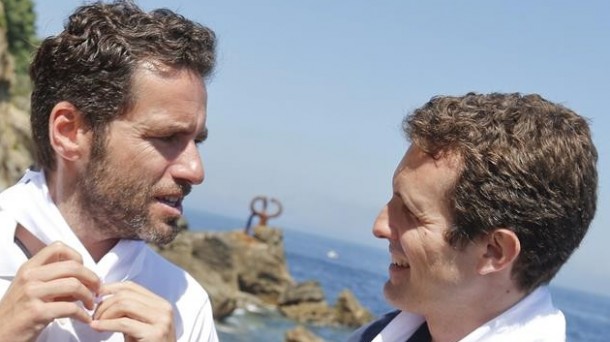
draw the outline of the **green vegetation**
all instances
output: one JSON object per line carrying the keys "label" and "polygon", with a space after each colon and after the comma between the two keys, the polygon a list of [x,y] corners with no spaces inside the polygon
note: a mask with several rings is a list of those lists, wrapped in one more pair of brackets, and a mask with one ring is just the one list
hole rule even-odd
{"label": "green vegetation", "polygon": [[[7,25],[6,24],[6,19],[4,13],[3,14],[1,10],[0,13],[1,14],[3,15],[0,15],[0,29],[5,29]],[[3,7],[3,1],[0,1],[0,5],[1,3]]]}
{"label": "green vegetation", "polygon": [[6,28],[7,39],[9,52],[14,58],[15,71],[16,75],[15,82],[11,88],[11,95],[18,97],[24,97],[29,96],[30,88],[28,73],[28,69],[32,54],[38,42],[36,35],[35,23],[36,17],[34,10],[34,5],[32,0],[0,0],[4,8],[4,16],[0,15],[0,26]]}
{"label": "green vegetation", "polygon": [[7,37],[10,53],[15,57],[16,72],[19,74],[27,73],[27,71],[32,52],[37,43],[35,24],[36,19],[33,2],[30,0],[0,0],[3,3],[6,17],[0,20],[4,20],[7,26]]}

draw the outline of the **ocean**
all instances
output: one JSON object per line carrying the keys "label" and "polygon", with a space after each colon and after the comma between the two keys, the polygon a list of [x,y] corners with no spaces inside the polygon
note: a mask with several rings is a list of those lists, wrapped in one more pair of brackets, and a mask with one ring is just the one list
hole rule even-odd
{"label": "ocean", "polygon": [[[385,303],[382,292],[383,285],[387,279],[387,267],[389,258],[385,250],[305,233],[300,231],[284,229],[285,253],[290,272],[296,281],[317,280],[323,287],[329,304],[334,304],[339,293],[344,289],[350,289],[362,304],[377,316],[393,309]],[[556,306],[562,310],[567,320],[568,342],[610,342],[610,298],[551,285],[551,291]],[[220,341],[227,342],[266,341],[265,342],[284,341],[284,333],[296,326],[295,322],[285,319],[276,312],[257,308],[250,308],[239,310],[223,322],[217,325]],[[190,214],[186,213],[191,227],[212,227],[216,230],[237,229],[244,224],[238,220],[206,215]],[[326,341],[344,341],[353,329],[307,326],[307,328]]]}

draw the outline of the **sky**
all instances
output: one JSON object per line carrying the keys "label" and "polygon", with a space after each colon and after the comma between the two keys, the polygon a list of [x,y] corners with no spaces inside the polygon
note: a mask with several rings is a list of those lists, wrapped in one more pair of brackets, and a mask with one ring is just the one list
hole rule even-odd
{"label": "sky", "polygon": [[[401,118],[436,95],[462,95],[471,91],[536,93],[568,107],[589,119],[598,151],[599,190],[597,214],[585,240],[554,281],[558,285],[606,295],[610,285],[610,228],[610,138],[610,118],[607,101],[610,96],[610,2],[603,0],[578,2],[561,0],[521,1],[410,1],[404,0],[370,1],[361,0],[335,1],[140,0],[138,5],[147,10],[164,6],[213,29],[218,37],[218,66],[208,85],[208,139],[200,148],[207,175],[203,184],[195,188],[185,203],[185,210],[198,210],[247,221],[250,199],[261,194],[281,200],[285,212],[269,224],[386,249],[387,242],[375,239],[370,233],[375,216],[391,196],[391,176],[408,145],[401,131]],[[69,0],[56,1],[36,0],[38,36],[45,37],[59,32],[66,17],[83,1]]]}

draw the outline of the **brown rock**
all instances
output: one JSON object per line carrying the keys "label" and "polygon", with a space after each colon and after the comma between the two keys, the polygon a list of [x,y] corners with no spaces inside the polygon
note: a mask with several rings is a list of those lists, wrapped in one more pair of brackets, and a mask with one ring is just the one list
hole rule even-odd
{"label": "brown rock", "polygon": [[254,228],[254,238],[239,232],[231,233],[232,241],[235,244],[234,253],[238,275],[239,289],[243,292],[253,294],[269,304],[277,304],[279,298],[287,286],[292,285],[294,282],[288,271],[284,253],[283,242],[283,236],[281,230],[271,228],[264,226],[259,226]]}
{"label": "brown rock", "polygon": [[294,305],[280,306],[279,309],[282,314],[287,317],[298,322],[306,323],[310,323],[322,325],[331,325],[336,324],[335,313],[333,309],[325,302],[306,302]]}
{"label": "brown rock", "polygon": [[294,283],[288,271],[283,252],[283,239],[281,231],[275,229],[271,232],[268,227],[263,233],[264,238],[257,238],[246,235],[239,231],[221,233],[203,232],[197,232],[184,230],[169,245],[156,247],[160,254],[186,270],[205,287],[211,299],[215,316],[218,320],[231,313],[238,305],[257,302],[271,304],[276,304],[279,297],[284,291],[286,287]]}
{"label": "brown rock", "polygon": [[318,281],[308,281],[292,286],[288,287],[280,297],[279,302],[281,306],[298,304],[306,302],[321,302],[325,301],[325,296],[322,288]]}
{"label": "brown rock", "polygon": [[170,244],[156,248],[164,257],[183,268],[193,276],[207,291],[211,299],[214,317],[219,320],[231,314],[237,306],[236,299],[238,291],[237,282],[237,277],[232,266],[232,258],[229,251],[230,247],[214,234],[183,231]]}
{"label": "brown rock", "polygon": [[254,227],[253,232],[253,237],[259,241],[267,245],[272,255],[276,257],[280,261],[285,260],[284,248],[283,239],[283,234],[281,230],[272,228],[268,226],[259,226]]}
{"label": "brown rock", "polygon": [[286,332],[285,335],[285,342],[323,342],[324,340],[319,337],[309,330],[302,326],[298,326],[293,329]]}
{"label": "brown rock", "polygon": [[335,313],[338,324],[354,327],[360,326],[372,320],[373,316],[370,312],[361,305],[351,291],[345,289],[340,294],[335,305]]}
{"label": "brown rock", "polygon": [[207,291],[211,298],[215,319],[221,319],[229,315],[238,307],[245,307],[251,304],[276,308],[286,317],[299,322],[327,325],[338,325],[358,326],[372,320],[371,314],[361,306],[351,292],[347,291],[342,292],[333,308],[328,305],[322,288],[317,280],[295,284],[289,273],[284,255],[283,236],[281,230],[264,226],[254,227],[253,236],[245,235],[241,230],[228,232],[201,232],[185,230],[181,231],[173,242],[165,246],[153,246],[166,258],[187,270]]}

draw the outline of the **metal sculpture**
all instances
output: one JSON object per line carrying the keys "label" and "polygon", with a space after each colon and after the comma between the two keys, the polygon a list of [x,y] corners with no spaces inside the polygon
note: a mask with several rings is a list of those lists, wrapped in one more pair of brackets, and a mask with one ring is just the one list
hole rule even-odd
{"label": "metal sculpture", "polygon": [[[273,198],[269,198],[265,196],[256,196],[251,200],[250,206],[251,214],[246,225],[245,229],[245,233],[249,234],[251,227],[253,218],[258,215],[259,219],[258,226],[266,226],[269,219],[277,217],[281,214],[283,209],[282,205],[279,200]],[[271,213],[267,211],[269,203],[275,204],[276,208],[275,212]]]}

